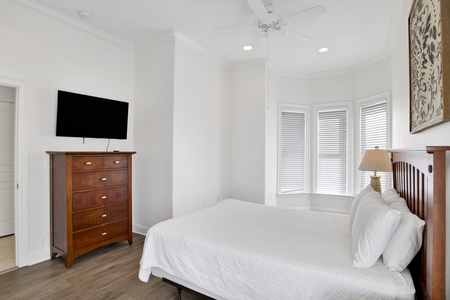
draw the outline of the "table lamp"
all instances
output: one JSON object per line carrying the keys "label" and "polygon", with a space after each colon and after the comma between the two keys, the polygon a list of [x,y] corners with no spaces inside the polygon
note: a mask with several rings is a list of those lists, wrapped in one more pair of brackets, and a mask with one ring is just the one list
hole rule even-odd
{"label": "table lamp", "polygon": [[377,145],[374,149],[368,149],[365,153],[361,162],[359,166],[359,170],[366,171],[374,171],[374,175],[371,176],[371,180],[370,184],[373,189],[381,193],[381,189],[380,176],[377,175],[377,171],[384,172],[392,172],[392,165],[389,156],[388,151],[380,149]]}

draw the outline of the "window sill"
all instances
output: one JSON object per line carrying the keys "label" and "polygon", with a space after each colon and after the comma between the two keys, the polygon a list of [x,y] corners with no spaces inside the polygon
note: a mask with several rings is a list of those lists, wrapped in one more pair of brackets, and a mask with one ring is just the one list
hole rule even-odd
{"label": "window sill", "polygon": [[290,192],[288,193],[277,193],[277,197],[290,196],[296,196],[305,195],[309,195],[312,193],[306,192]]}

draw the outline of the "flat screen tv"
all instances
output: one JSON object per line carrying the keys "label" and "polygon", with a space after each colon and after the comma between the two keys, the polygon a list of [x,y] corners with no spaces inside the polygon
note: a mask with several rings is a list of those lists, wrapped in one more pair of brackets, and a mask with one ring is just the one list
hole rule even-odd
{"label": "flat screen tv", "polygon": [[91,138],[122,139],[127,139],[128,112],[129,103],[120,101],[102,98],[58,90],[57,109],[56,136]]}

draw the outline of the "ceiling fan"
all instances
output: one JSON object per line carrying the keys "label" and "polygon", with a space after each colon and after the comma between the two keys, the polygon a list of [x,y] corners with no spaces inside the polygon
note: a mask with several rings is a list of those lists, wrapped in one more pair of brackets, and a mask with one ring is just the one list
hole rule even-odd
{"label": "ceiling fan", "polygon": [[252,28],[235,30],[231,30],[218,32],[219,35],[226,35],[247,32],[251,32],[256,33],[256,41],[252,41],[251,46],[254,46],[260,38],[269,38],[272,33],[276,33],[280,35],[284,35],[286,34],[294,36],[298,40],[304,43],[310,41],[310,37],[289,28],[290,26],[300,22],[323,14],[326,12],[326,8],[322,5],[318,5],[302,11],[286,18],[281,17],[274,13],[275,9],[274,4],[269,4],[265,5],[261,0],[247,0],[247,3],[255,15],[258,19],[258,28]]}

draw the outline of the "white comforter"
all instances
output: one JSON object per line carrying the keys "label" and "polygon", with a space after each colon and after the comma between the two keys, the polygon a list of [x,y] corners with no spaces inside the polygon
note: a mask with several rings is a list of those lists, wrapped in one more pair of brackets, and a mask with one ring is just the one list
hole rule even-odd
{"label": "white comforter", "polygon": [[380,259],[372,268],[364,269],[353,267],[351,256],[351,237],[348,229],[349,216],[343,215],[284,209],[229,199],[222,201],[215,206],[169,220],[158,224],[148,230],[140,265],[139,278],[143,281],[148,281],[152,267],[157,267],[172,275],[185,280],[226,299],[358,299],[393,299],[400,294],[413,292],[398,287],[400,283],[410,287],[412,283],[408,271],[402,274],[388,270]]}

